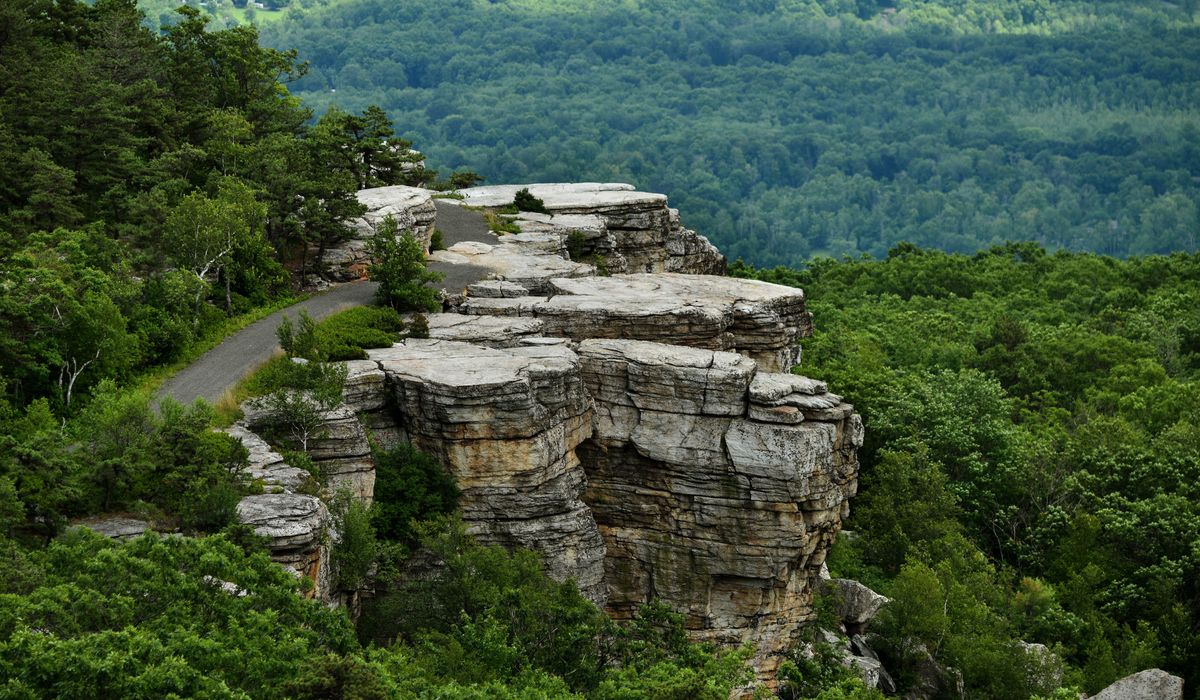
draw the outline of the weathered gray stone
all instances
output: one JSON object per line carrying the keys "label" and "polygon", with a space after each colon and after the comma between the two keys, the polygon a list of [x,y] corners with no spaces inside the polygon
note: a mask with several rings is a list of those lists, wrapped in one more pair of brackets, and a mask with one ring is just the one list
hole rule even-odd
{"label": "weathered gray stone", "polygon": [[511,203],[517,191],[525,187],[536,197],[542,199],[550,215],[523,213],[516,219],[524,235],[537,236],[526,240],[549,250],[565,251],[567,238],[576,233],[586,260],[595,255],[601,258],[609,272],[676,272],[698,274],[725,274],[726,260],[707,239],[683,227],[677,211],[669,208],[664,195],[636,191],[631,185],[619,183],[557,183],[544,184],[487,186],[461,190],[467,204],[474,206],[501,207]]}
{"label": "weathered gray stone", "polygon": [[248,464],[246,477],[251,480],[261,480],[267,490],[280,489],[291,493],[308,475],[306,471],[288,465],[282,456],[257,434],[250,430],[245,423],[240,421],[224,430],[227,434],[241,441],[248,452]]}
{"label": "weathered gray stone", "polygon": [[861,634],[889,599],[875,592],[860,582],[850,579],[833,578],[822,582],[821,586],[823,593],[836,597],[839,617],[849,633],[853,635]]}
{"label": "weathered gray stone", "polygon": [[1158,669],[1148,669],[1120,679],[1093,696],[1091,700],[1181,700],[1184,696],[1183,679]]}
{"label": "weathered gray stone", "polygon": [[522,318],[479,316],[469,316],[457,314],[433,314],[428,317],[430,338],[462,342],[489,347],[501,348],[518,346],[526,339],[541,336],[543,323],[535,318]]}
{"label": "weathered gray stone", "polygon": [[754,359],[762,370],[773,371],[789,370],[798,355],[798,341],[811,333],[811,321],[801,290],[762,282],[723,277],[664,273],[549,280],[552,297],[490,298],[465,300],[458,310],[469,315],[529,316],[543,321],[546,335],[562,335],[580,341],[591,338],[636,339],[702,348],[738,352]]}
{"label": "weathered gray stone", "polygon": [[[346,489],[357,498],[370,503],[373,495],[375,466],[366,432],[353,410],[343,404],[322,413],[322,421],[309,437],[306,451],[324,478],[324,485],[331,494]],[[260,430],[273,420],[271,410],[260,400],[251,400],[243,404],[244,422],[251,430]],[[375,399],[359,396],[360,400],[369,406],[380,403]],[[368,373],[360,367],[358,374],[362,376]],[[299,450],[302,446],[297,444],[292,447]]]}
{"label": "weathered gray stone", "polygon": [[750,387],[750,399],[754,402],[770,406],[783,405],[786,398],[793,394],[812,395],[826,394],[827,388],[825,383],[794,374],[788,374],[765,372],[759,372]]}
{"label": "weathered gray stone", "polygon": [[391,186],[362,190],[357,193],[358,201],[367,207],[367,212],[360,218],[350,223],[355,232],[349,239],[325,251],[323,260],[328,269],[329,278],[339,282],[363,278],[369,260],[367,243],[380,223],[389,215],[395,219],[400,231],[410,231],[427,251],[437,215],[430,191],[406,186]]}
{"label": "weathered gray stone", "polygon": [[753,361],[732,353],[630,340],[583,340],[579,345],[584,383],[596,404],[593,436],[577,449],[589,480],[584,500],[591,508],[606,543],[605,578],[610,592],[608,610],[618,618],[632,615],[640,604],[658,598],[685,613],[685,624],[694,638],[729,644],[754,643],[760,651],[753,663],[765,680],[773,674],[781,652],[795,645],[802,625],[813,617],[811,599],[816,577],[856,482],[855,446],[846,439],[857,434],[849,422],[787,425],[757,421],[749,396],[756,374]]}
{"label": "weathered gray stone", "polygon": [[[503,240],[497,245],[469,241],[455,244],[446,249],[434,252],[428,257],[431,261],[453,265],[471,265],[489,270],[492,280],[510,283],[526,289],[533,295],[544,294],[550,291],[549,280],[558,277],[584,277],[594,275],[596,270],[590,265],[570,261],[554,253],[534,250],[524,246]],[[491,294],[491,290],[484,286],[485,294]]]}
{"label": "weathered gray stone", "polygon": [[136,518],[116,515],[86,517],[71,522],[71,526],[85,528],[111,539],[119,541],[126,541],[135,539],[153,530],[152,526],[148,521]]}
{"label": "weathered gray stone", "polygon": [[309,595],[327,601],[332,593],[332,581],[327,536],[331,523],[327,507],[317,497],[290,493],[253,495],[242,498],[237,507],[238,521],[253,528],[255,534],[266,539],[271,558],[299,575],[306,576],[315,584]]}
{"label": "weathered gray stone", "polygon": [[384,375],[375,362],[368,360],[345,361],[347,376],[343,392],[343,402],[354,414],[382,409],[386,403],[386,394],[384,388]]}
{"label": "weathered gray stone", "polygon": [[534,345],[500,349],[436,339],[409,339],[391,348],[368,351],[386,374],[398,413],[397,419],[416,446],[438,457],[454,476],[462,492],[461,505],[465,522],[481,541],[530,548],[544,555],[549,573],[559,579],[574,578],[585,595],[601,603],[605,594],[602,582],[604,546],[590,512],[580,499],[586,480],[574,449],[591,434],[591,400],[584,391],[576,355],[563,345]]}
{"label": "weathered gray stone", "polygon": [[530,295],[530,289],[518,283],[499,280],[486,280],[467,286],[468,295],[481,298],[514,298]]}

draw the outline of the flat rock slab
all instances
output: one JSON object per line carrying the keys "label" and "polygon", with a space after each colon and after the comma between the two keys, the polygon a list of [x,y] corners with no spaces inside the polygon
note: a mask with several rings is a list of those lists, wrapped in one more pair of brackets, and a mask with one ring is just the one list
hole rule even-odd
{"label": "flat rock slab", "polygon": [[557,277],[587,277],[595,274],[595,268],[590,265],[573,262],[555,253],[532,246],[513,243],[504,243],[493,245],[477,242],[462,242],[443,250],[432,253],[429,258],[430,262],[448,265],[470,265],[484,270],[491,279],[515,283],[535,293],[540,293],[545,289],[548,281]]}
{"label": "flat rock slab", "polygon": [[717,276],[664,273],[548,280],[552,297],[468,298],[458,309],[465,314],[531,317],[544,321],[547,335],[560,335],[580,341],[591,338],[633,339],[744,353],[759,362],[761,368],[770,371],[787,370],[797,357],[797,341],[811,333],[811,321],[802,290],[763,282]]}
{"label": "flat rock slab", "polygon": [[122,516],[96,516],[72,522],[72,527],[82,527],[114,540],[123,541],[135,539],[152,530],[151,524],[147,521],[135,518]]}
{"label": "flat rock slab", "polygon": [[316,546],[329,522],[329,516],[326,507],[317,497],[299,494],[284,493],[280,494],[261,494],[244,497],[237,506],[238,521],[254,528],[255,535],[269,539],[268,546],[271,550],[289,549],[307,549]]}
{"label": "flat rock slab", "polygon": [[532,318],[495,317],[487,316],[467,316],[459,314],[433,314],[428,317],[429,335],[432,339],[456,341],[494,348],[514,347],[521,345],[524,340],[542,335],[542,322]]}
{"label": "flat rock slab", "polygon": [[607,208],[626,207],[665,207],[667,199],[665,195],[637,191],[632,185],[623,183],[591,183],[538,183],[523,185],[501,185],[474,187],[458,191],[465,197],[464,202],[471,206],[500,207],[512,204],[517,191],[527,188],[533,196],[542,200],[547,210],[581,213]]}

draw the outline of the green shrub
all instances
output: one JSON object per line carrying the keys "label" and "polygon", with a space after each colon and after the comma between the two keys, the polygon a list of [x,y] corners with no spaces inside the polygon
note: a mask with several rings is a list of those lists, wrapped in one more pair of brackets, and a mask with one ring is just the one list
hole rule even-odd
{"label": "green shrub", "polygon": [[413,522],[452,512],[456,508],[459,492],[453,478],[435,458],[404,443],[388,450],[376,452],[375,505],[373,523],[381,538],[411,545],[416,543]]}
{"label": "green shrub", "polygon": [[584,250],[586,242],[586,237],[582,231],[572,231],[567,235],[566,246],[569,259],[573,261],[581,261],[585,254]]}
{"label": "green shrub", "polygon": [[323,356],[330,361],[361,359],[366,359],[365,349],[389,347],[396,342],[405,325],[399,313],[390,307],[379,307],[363,306],[340,312],[327,318],[316,327],[315,334],[316,344]]}
{"label": "green shrub", "polygon": [[372,525],[370,509],[347,491],[341,491],[335,497],[332,510],[338,541],[332,552],[337,588],[349,591],[356,590],[367,580],[371,567],[375,562],[378,551],[375,529]]}
{"label": "green shrub", "polygon": [[409,231],[399,232],[397,224],[389,215],[378,228],[368,243],[372,262],[368,269],[370,278],[378,282],[377,298],[380,303],[400,311],[436,311],[440,306],[438,290],[427,285],[442,280],[440,273],[427,269],[425,262],[425,255],[421,245]]}
{"label": "green shrub", "polygon": [[545,207],[543,200],[536,197],[531,194],[528,188],[523,188],[516,193],[514,198],[513,205],[517,210],[523,211],[547,214],[551,213]]}
{"label": "green shrub", "polygon": [[[504,215],[506,210],[502,209],[498,213],[489,211],[484,214],[489,230],[499,234],[516,234],[521,232],[520,228],[511,217]],[[517,213],[515,211],[506,213]]]}
{"label": "green shrub", "polygon": [[430,250],[433,251],[444,250],[446,247],[444,241],[444,236],[441,230],[435,228],[431,235],[430,244]]}

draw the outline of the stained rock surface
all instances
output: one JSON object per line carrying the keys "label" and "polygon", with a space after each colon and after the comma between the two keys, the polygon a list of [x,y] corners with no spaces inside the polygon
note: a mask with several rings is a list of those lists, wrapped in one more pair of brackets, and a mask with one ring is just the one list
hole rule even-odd
{"label": "stained rock surface", "polygon": [[574,450],[592,433],[591,401],[583,389],[578,357],[563,345],[534,346],[499,349],[437,339],[409,339],[391,348],[368,351],[386,376],[400,425],[416,447],[437,456],[454,476],[462,492],[463,518],[480,541],[532,549],[544,555],[549,573],[559,579],[574,578],[586,596],[601,603],[604,547],[591,514],[580,498],[586,479]]}
{"label": "stained rock surface", "polygon": [[[847,406],[845,418],[784,424],[753,419],[750,387],[763,375],[754,362],[738,354],[627,340],[586,340],[579,347],[584,383],[596,402],[594,436],[578,450],[590,483],[583,500],[590,506],[606,543],[605,578],[609,591],[608,610],[618,617],[630,617],[641,604],[658,598],[685,613],[685,623],[695,638],[727,644],[753,643],[758,647],[755,668],[767,678],[778,668],[779,654],[795,644],[801,625],[812,618],[812,594],[817,575],[856,486],[856,450],[862,443],[862,425]],[[767,381],[786,383],[788,377],[767,375]],[[813,381],[804,385],[816,392],[821,386]]]}
{"label": "stained rock surface", "polygon": [[240,522],[253,528],[255,534],[266,539],[268,550],[272,559],[299,576],[306,576],[315,584],[309,593],[318,599],[327,600],[332,592],[332,575],[330,563],[329,538],[331,521],[329,512],[324,503],[315,496],[285,492],[246,496],[237,505],[237,515]]}

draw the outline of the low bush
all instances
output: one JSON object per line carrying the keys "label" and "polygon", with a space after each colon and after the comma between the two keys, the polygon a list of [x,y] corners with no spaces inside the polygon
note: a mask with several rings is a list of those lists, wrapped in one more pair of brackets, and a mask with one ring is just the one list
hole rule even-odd
{"label": "low bush", "polygon": [[363,306],[354,308],[334,314],[317,325],[315,333],[317,347],[324,357],[329,361],[360,359],[366,359],[365,349],[389,347],[399,339],[399,334],[405,330],[405,324],[399,313],[390,307]]}

